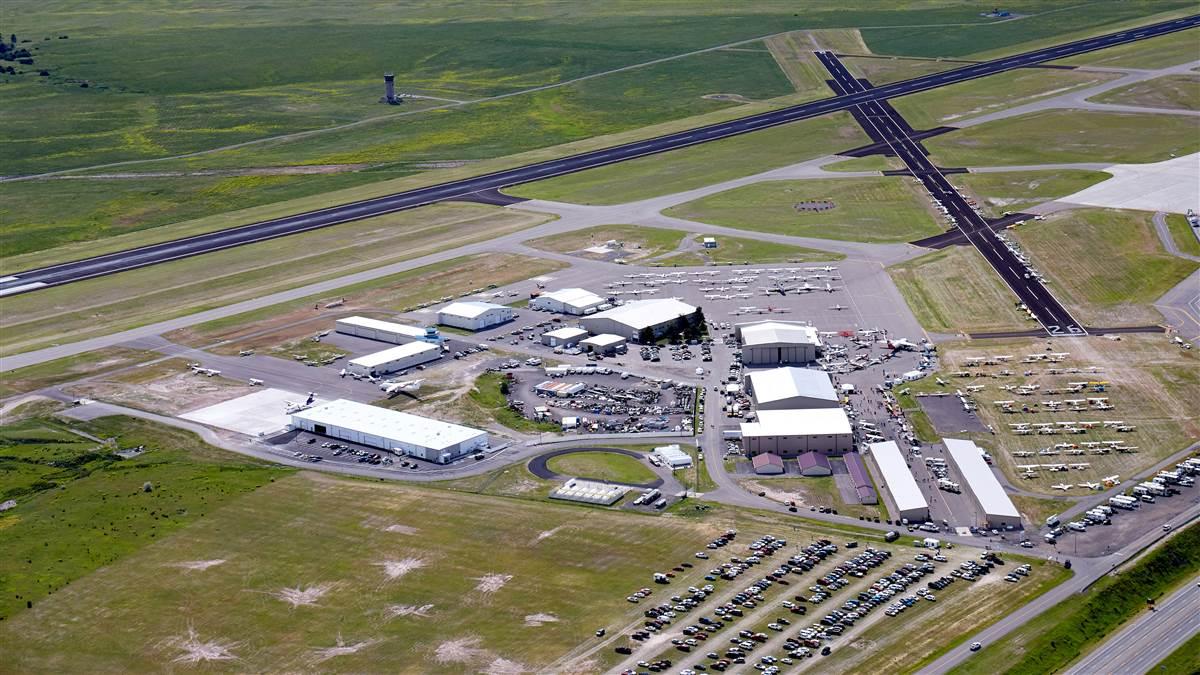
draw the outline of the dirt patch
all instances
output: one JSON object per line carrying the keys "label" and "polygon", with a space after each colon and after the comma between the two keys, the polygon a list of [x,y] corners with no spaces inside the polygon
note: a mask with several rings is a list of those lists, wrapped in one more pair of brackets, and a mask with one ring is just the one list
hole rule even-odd
{"label": "dirt patch", "polygon": [[754,100],[738,94],[728,93],[716,93],[701,96],[702,99],[724,101],[731,101],[741,103],[752,103]]}
{"label": "dirt patch", "polygon": [[382,567],[389,580],[395,580],[401,578],[411,572],[426,567],[428,562],[423,559],[412,557],[396,560],[388,560],[375,565]]}
{"label": "dirt patch", "polygon": [[532,544],[537,544],[544,540],[553,536],[567,527],[565,526],[558,526],[554,528],[540,532],[533,541]]}
{"label": "dirt patch", "polygon": [[420,530],[417,528],[402,524],[390,522],[384,518],[378,517],[370,517],[363,521],[362,525],[367,528],[380,530],[385,532],[413,536],[419,534]]}
{"label": "dirt patch", "polygon": [[190,625],[186,635],[168,639],[165,646],[183,651],[171,661],[175,663],[194,664],[213,661],[233,661],[239,658],[231,652],[241,643],[218,640],[202,641],[194,629]]}
{"label": "dirt patch", "polygon": [[209,560],[188,561],[171,564],[168,566],[191,571],[203,571],[208,569],[225,563],[226,559],[215,559]]}
{"label": "dirt patch", "polygon": [[555,623],[560,620],[553,614],[541,613],[526,615],[524,618],[524,625],[528,627],[537,627],[547,623]]}
{"label": "dirt patch", "polygon": [[253,388],[246,384],[223,377],[207,377],[191,373],[183,359],[172,359],[154,365],[99,378],[64,388],[65,392],[73,396],[104,401],[173,416],[192,410],[214,405],[253,392]]}
{"label": "dirt patch", "polygon": [[481,577],[475,578],[479,583],[475,587],[476,591],[486,594],[492,594],[502,589],[513,577],[514,575],[490,573]]}
{"label": "dirt patch", "polygon": [[438,645],[433,656],[437,663],[467,663],[485,658],[488,652],[478,647],[480,639],[476,637],[466,637],[444,642]]}
{"label": "dirt patch", "polygon": [[435,605],[432,604],[418,605],[392,605],[386,608],[384,612],[385,618],[389,619],[401,617],[413,617],[428,618],[430,612]]}
{"label": "dirt patch", "polygon": [[836,204],[830,200],[808,200],[804,201],[793,203],[793,208],[799,212],[822,212],[831,210],[836,208]]}
{"label": "dirt patch", "polygon": [[497,658],[490,663],[483,671],[484,675],[520,675],[523,673],[529,672],[529,668],[522,664],[503,658]]}
{"label": "dirt patch", "polygon": [[340,634],[334,646],[320,649],[314,650],[313,655],[313,662],[319,663],[338,656],[351,655],[369,647],[378,642],[377,640],[368,640],[350,644],[346,644]]}
{"label": "dirt patch", "polygon": [[335,584],[328,583],[305,587],[285,588],[271,593],[272,596],[289,604],[294,608],[315,605],[322,597],[335,588]]}

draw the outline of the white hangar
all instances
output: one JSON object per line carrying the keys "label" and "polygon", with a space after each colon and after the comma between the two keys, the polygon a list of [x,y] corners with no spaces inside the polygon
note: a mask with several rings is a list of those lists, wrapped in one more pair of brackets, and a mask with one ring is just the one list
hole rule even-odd
{"label": "white hangar", "polygon": [[292,414],[292,427],[313,433],[373,447],[397,454],[414,457],[441,464],[446,464],[465,455],[487,449],[489,445],[488,435],[483,431],[442,421],[342,399],[337,399]]}
{"label": "white hangar", "polygon": [[512,308],[487,302],[468,301],[466,302],[455,302],[439,310],[438,315],[439,324],[475,331],[482,330],[511,320],[515,317]]}
{"label": "white hangar", "polygon": [[579,319],[581,325],[594,335],[605,334],[617,335],[630,340],[637,340],[639,335],[644,329],[648,329],[657,337],[663,335],[680,319],[688,319],[696,313],[697,308],[675,299],[653,299],[647,300],[630,301],[620,306]]}
{"label": "white hangar", "polygon": [[839,398],[828,375],[822,371],[793,367],[784,367],[761,371],[752,371],[745,376],[745,390],[752,396],[758,410],[775,410],[821,408],[833,408],[839,406]]}
{"label": "white hangar", "polygon": [[796,322],[766,320],[735,325],[735,334],[742,346],[742,362],[749,366],[772,365],[802,365],[816,360],[821,346],[817,330],[810,326]]}

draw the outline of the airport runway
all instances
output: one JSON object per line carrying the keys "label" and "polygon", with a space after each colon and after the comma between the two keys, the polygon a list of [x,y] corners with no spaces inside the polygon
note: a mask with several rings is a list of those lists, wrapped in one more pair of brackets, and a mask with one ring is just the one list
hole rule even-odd
{"label": "airport runway", "polygon": [[[1063,44],[846,94],[677,133],[503,171],[305,213],[0,277],[0,297],[16,294],[265,240],[484,192],[561,175],[747,133],[895,97],[902,96],[1182,30],[1200,25],[1200,14]],[[1068,331],[1067,317],[1042,316],[1043,323]],[[969,235],[984,240],[986,235]]]}
{"label": "airport runway", "polygon": [[1108,638],[1098,647],[1066,671],[1065,675],[1087,675],[1093,673],[1146,673],[1200,630],[1200,590],[1194,577],[1173,594],[1158,602],[1156,611],[1146,611],[1126,627]]}
{"label": "airport runway", "polygon": [[[1063,336],[1083,336],[1086,331],[998,237],[991,226],[949,182],[943,172],[930,161],[923,146],[913,138],[914,130],[886,100],[870,100],[856,106],[851,111],[869,136],[885,143],[897,157],[904,161],[912,175],[921,181],[932,197],[944,206],[967,241],[977,249],[1019,298],[1034,314],[1049,334]],[[855,78],[832,52],[819,52],[818,57],[834,78],[830,83],[842,96],[872,91],[870,84]]]}

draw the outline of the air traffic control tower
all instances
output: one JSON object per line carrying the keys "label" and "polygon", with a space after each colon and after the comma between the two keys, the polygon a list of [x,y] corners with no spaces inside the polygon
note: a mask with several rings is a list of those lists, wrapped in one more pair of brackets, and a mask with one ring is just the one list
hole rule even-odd
{"label": "air traffic control tower", "polygon": [[394,78],[394,73],[384,73],[385,89],[385,95],[381,100],[381,102],[394,105],[399,103],[399,101],[396,97],[395,93]]}

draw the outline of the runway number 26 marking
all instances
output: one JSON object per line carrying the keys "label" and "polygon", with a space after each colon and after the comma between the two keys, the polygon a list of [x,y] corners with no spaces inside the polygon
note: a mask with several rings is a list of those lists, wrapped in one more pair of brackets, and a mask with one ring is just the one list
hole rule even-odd
{"label": "runway number 26 marking", "polygon": [[1058,325],[1047,325],[1046,328],[1048,332],[1052,335],[1074,334],[1076,335],[1084,333],[1078,325],[1071,325],[1067,326],[1065,332],[1062,326]]}

